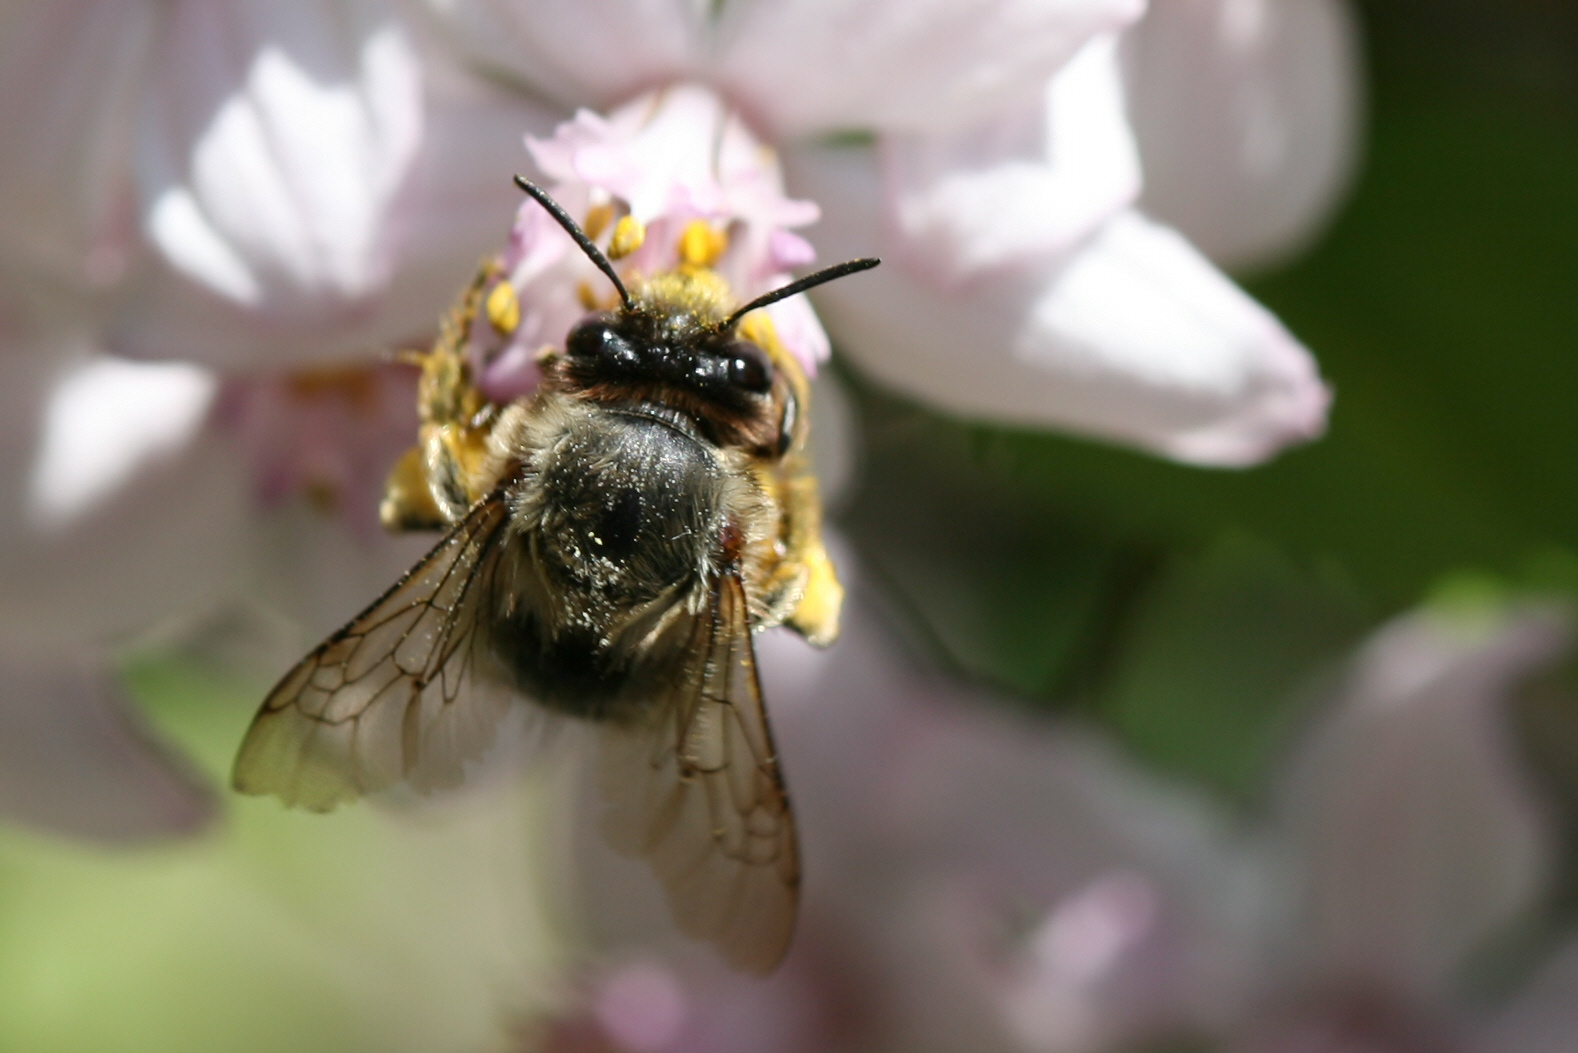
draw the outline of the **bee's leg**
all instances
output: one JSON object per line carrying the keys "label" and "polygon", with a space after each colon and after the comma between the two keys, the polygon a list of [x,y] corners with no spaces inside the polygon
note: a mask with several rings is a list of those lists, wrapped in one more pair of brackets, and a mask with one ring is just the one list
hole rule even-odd
{"label": "bee's leg", "polygon": [[430,499],[447,524],[458,523],[491,485],[484,479],[487,459],[487,437],[491,428],[475,426],[469,421],[422,427],[421,452]]}
{"label": "bee's leg", "polygon": [[403,453],[390,473],[386,482],[384,495],[379,506],[380,520],[385,529],[394,532],[441,530],[449,523],[434,499],[429,484],[421,446],[412,446]]}
{"label": "bee's leg", "polygon": [[467,335],[478,312],[484,309],[484,291],[499,272],[497,261],[487,260],[442,321],[439,335],[430,350],[410,357],[422,369],[418,387],[419,443],[404,453],[389,476],[379,514],[385,528],[395,531],[440,529],[459,521],[482,494],[487,436],[493,421],[474,386],[467,351]]}
{"label": "bee's leg", "polygon": [[839,621],[844,592],[821,538],[821,509],[815,478],[807,469],[793,473],[782,488],[783,512],[785,523],[785,556],[773,576],[778,577],[786,571],[798,577],[803,575],[798,599],[784,622],[816,646],[825,647],[835,641],[839,633]]}

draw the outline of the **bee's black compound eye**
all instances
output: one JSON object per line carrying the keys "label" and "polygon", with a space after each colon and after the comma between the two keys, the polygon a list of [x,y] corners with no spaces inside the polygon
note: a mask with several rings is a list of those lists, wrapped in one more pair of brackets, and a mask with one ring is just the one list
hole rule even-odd
{"label": "bee's black compound eye", "polygon": [[729,382],[733,385],[755,393],[764,393],[772,387],[772,367],[766,354],[754,344],[743,340],[735,340],[727,349]]}
{"label": "bee's black compound eye", "polygon": [[629,341],[616,330],[613,316],[602,313],[589,315],[572,327],[566,339],[566,351],[573,359],[617,366],[633,366],[638,364],[639,356]]}

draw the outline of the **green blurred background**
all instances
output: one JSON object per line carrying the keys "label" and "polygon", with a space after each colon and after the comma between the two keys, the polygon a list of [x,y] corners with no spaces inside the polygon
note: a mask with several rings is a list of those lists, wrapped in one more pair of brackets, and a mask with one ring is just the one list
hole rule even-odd
{"label": "green blurred background", "polygon": [[[842,517],[864,555],[902,600],[912,632],[959,673],[997,685],[1029,707],[1078,713],[1113,728],[1138,757],[1253,813],[1273,764],[1317,689],[1356,641],[1385,617],[1425,600],[1457,603],[1524,590],[1578,592],[1578,293],[1578,5],[1568,0],[1372,0],[1361,5],[1370,74],[1368,146],[1355,189],[1326,237],[1295,265],[1244,280],[1316,353],[1337,395],[1327,438],[1253,472],[1203,472],[1068,438],[959,424],[891,398],[853,379],[866,440],[865,484]],[[270,801],[228,801],[226,826],[198,843],[115,852],[13,832],[0,833],[0,1051],[359,1050],[454,1048],[545,969],[552,933],[528,898],[502,903],[483,877],[530,863],[504,857],[531,804],[458,812],[412,828],[370,808],[300,824]],[[225,684],[191,668],[151,662],[131,670],[134,687],[156,722],[219,778],[244,727],[259,685]],[[1565,816],[1578,811],[1578,716],[1567,701],[1570,669],[1529,695],[1523,714],[1529,755]],[[503,975],[522,978],[515,993],[495,989]]]}

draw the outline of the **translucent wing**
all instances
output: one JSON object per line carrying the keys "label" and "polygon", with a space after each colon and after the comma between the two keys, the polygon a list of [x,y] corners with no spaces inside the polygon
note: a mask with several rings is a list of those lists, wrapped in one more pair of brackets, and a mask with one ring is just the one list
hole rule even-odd
{"label": "translucent wing", "polygon": [[377,601],[298,663],[268,695],[245,737],[234,766],[233,786],[245,794],[276,794],[287,803],[320,812],[406,779],[420,790],[457,784],[464,762],[485,750],[512,696],[494,677],[476,675],[488,656],[478,624],[492,591],[504,534],[506,507],[498,492],[476,506],[439,544]]}
{"label": "translucent wing", "polygon": [[797,916],[799,860],[792,814],[762,702],[749,627],[746,595],[739,577],[729,572],[714,580],[709,604],[701,613],[676,623],[670,631],[691,636],[677,651],[690,657],[661,688],[648,722],[606,730],[602,776],[609,810],[605,832],[616,849],[648,859],[664,886],[681,929],[716,945],[732,965],[758,974],[772,971],[787,950]]}

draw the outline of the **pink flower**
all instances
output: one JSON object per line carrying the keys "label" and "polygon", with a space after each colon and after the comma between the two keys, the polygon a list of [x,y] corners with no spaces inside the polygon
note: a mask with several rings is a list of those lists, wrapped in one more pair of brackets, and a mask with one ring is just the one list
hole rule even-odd
{"label": "pink flower", "polygon": [[[678,85],[634,99],[606,119],[585,110],[559,127],[551,139],[528,139],[527,147],[557,200],[575,215],[586,215],[595,205],[639,221],[645,234],[640,247],[617,261],[621,275],[655,274],[679,265],[678,242],[690,224],[701,221],[720,238],[720,255],[711,265],[742,303],[790,281],[789,268],[813,262],[816,253],[793,229],[815,221],[820,213],[812,202],[787,199],[774,155],[714,93],[694,85]],[[612,297],[607,282],[558,224],[533,200],[522,202],[500,266],[523,308],[520,323],[505,343],[480,325],[483,390],[498,401],[514,397],[535,383],[534,351],[546,345],[560,345],[570,326],[587,312],[579,294],[583,286]],[[783,343],[809,373],[830,353],[828,340],[806,298],[794,297],[766,308]]]}
{"label": "pink flower", "polygon": [[[577,4],[431,3],[422,14],[383,0],[281,6],[250,0],[184,0],[165,6],[70,3],[0,15],[0,137],[14,161],[0,176],[0,266],[8,276],[0,316],[12,405],[0,465],[13,500],[2,524],[7,680],[41,685],[73,668],[108,669],[110,652],[165,624],[191,625],[260,595],[316,633],[343,617],[410,558],[411,544],[366,541],[310,507],[325,478],[363,477],[382,454],[383,425],[348,438],[290,424],[281,407],[313,421],[316,406],[275,398],[303,371],[371,365],[386,348],[421,339],[520,203],[506,176],[521,166],[520,133],[536,135],[541,163],[564,182],[575,172],[654,216],[726,215],[740,224],[742,288],[770,284],[810,259],[882,253],[886,267],[816,300],[840,348],[873,377],[954,412],[1071,429],[1203,464],[1248,464],[1321,430],[1326,394],[1304,349],[1175,233],[1136,212],[1147,139],[1136,140],[1123,106],[1152,89],[1139,73],[1152,67],[1200,92],[1194,112],[1218,114],[1222,94],[1273,100],[1269,109],[1212,123],[1218,142],[1270,124],[1290,143],[1323,142],[1321,177],[1279,197],[1288,165],[1311,171],[1304,147],[1223,172],[1255,208],[1224,219],[1201,182],[1166,200],[1208,244],[1213,223],[1265,232],[1265,244],[1298,234],[1339,187],[1353,127],[1348,88],[1350,39],[1340,16],[1293,35],[1284,3],[1268,4],[1258,32],[1230,34],[1238,62],[1197,79],[1178,75],[1212,53],[1227,0],[1141,21],[1138,0],[859,2]],[[102,829],[89,800],[147,801],[152,825],[188,826],[200,799],[169,809],[169,785],[128,777],[85,792],[80,829]],[[810,360],[824,355],[821,327],[806,302],[785,301],[776,319],[785,338]],[[680,83],[660,134],[642,138],[620,106],[651,89]],[[710,173],[690,153],[707,128],[723,129],[728,164]],[[651,165],[676,164],[686,196],[650,203]],[[556,325],[546,291],[528,297],[548,338]],[[524,344],[492,361],[522,382]],[[299,484],[295,497],[260,513],[256,496]],[[1125,74],[1122,39],[1144,40],[1143,59]],[[579,106],[608,112],[547,136]],[[44,689],[6,702],[54,713]],[[748,148],[753,138],[776,149],[785,174]],[[1298,54],[1297,78],[1263,55]],[[32,813],[0,785],[0,810]]]}

